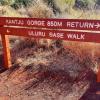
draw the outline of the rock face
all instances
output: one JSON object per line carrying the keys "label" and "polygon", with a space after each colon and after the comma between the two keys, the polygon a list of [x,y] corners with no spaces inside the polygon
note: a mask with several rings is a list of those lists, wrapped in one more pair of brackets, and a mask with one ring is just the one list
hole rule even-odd
{"label": "rock face", "polygon": [[98,90],[100,86],[100,85],[97,85],[96,80],[96,76],[92,70],[91,69],[92,63],[90,59],[87,59],[89,64],[89,67],[86,60],[84,61],[85,58],[82,60],[78,54],[73,50],[67,46],[66,48],[61,45],[59,46],[55,45],[55,47],[49,48],[47,49],[41,46],[34,44],[35,45],[28,44],[24,46],[22,45],[26,42],[24,40],[24,42],[17,44],[12,51],[13,62],[14,66],[10,69],[1,73],[0,74],[0,98],[3,99],[18,100],[22,100],[22,98],[25,100],[34,100],[32,99],[39,100],[68,100],[80,100],[88,100],[86,99],[91,100],[93,99],[89,99],[89,97],[91,98],[91,93],[93,93],[92,98],[96,98],[94,100],[99,100],[98,95],[97,97],[95,93],[97,88]]}

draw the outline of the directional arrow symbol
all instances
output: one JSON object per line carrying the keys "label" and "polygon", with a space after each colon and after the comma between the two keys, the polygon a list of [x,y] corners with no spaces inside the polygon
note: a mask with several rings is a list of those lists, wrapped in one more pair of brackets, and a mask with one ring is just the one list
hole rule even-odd
{"label": "directional arrow symbol", "polygon": [[10,32],[7,28],[7,33],[9,33]]}
{"label": "directional arrow symbol", "polygon": [[97,28],[100,28],[100,24],[98,23],[95,25],[93,25]]}

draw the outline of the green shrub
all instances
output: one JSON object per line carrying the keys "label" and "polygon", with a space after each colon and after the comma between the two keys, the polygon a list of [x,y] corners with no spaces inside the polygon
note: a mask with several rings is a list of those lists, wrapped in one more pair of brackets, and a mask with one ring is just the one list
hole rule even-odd
{"label": "green shrub", "polygon": [[0,3],[3,5],[10,5],[14,4],[15,0],[0,0]]}
{"label": "green shrub", "polygon": [[75,7],[80,8],[81,9],[89,7],[88,6],[88,1],[86,0],[76,0],[75,3]]}
{"label": "green shrub", "polygon": [[93,9],[94,9],[96,5],[100,5],[100,0],[76,0],[75,5],[75,7],[82,9],[84,8]]}
{"label": "green shrub", "polygon": [[14,4],[12,6],[15,8],[19,8],[20,6],[24,6],[24,7],[28,6],[33,3],[34,0],[15,0]]}

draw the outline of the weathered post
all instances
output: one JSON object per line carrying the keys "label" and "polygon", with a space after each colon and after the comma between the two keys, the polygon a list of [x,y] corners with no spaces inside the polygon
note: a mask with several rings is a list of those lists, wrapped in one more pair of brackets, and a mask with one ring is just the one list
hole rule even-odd
{"label": "weathered post", "polygon": [[6,35],[1,34],[1,36],[3,48],[4,60],[4,64],[5,68],[10,68],[12,66],[11,61],[10,49],[9,40],[8,36]]}

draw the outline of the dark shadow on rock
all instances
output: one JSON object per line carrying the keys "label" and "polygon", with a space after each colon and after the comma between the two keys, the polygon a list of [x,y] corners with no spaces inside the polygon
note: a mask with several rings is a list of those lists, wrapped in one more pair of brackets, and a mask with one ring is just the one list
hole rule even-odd
{"label": "dark shadow on rock", "polygon": [[[70,89],[72,84],[73,83],[70,76],[69,77],[68,73],[65,72],[67,71],[61,70],[56,71],[52,71],[46,70],[48,71],[41,71],[37,72],[36,76],[37,80],[27,84],[25,87],[25,90],[28,90],[33,89],[37,87],[41,84],[46,84],[44,85],[48,84],[50,86],[55,88],[56,87],[60,88],[63,92],[63,90],[68,90],[69,87]],[[68,87],[69,83],[71,85]]]}
{"label": "dark shadow on rock", "polygon": [[91,72],[88,78],[89,78],[90,82],[90,87],[89,88],[85,93],[80,100],[100,100],[100,95],[97,95],[96,92],[99,91],[100,91],[100,83],[98,83],[96,82],[97,76],[97,75],[92,72]]}
{"label": "dark shadow on rock", "polygon": [[4,66],[4,64],[3,55],[0,55],[0,73],[3,73],[6,69]]}

